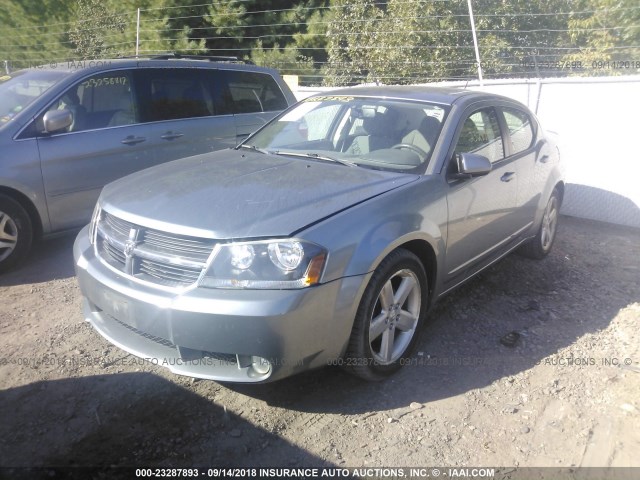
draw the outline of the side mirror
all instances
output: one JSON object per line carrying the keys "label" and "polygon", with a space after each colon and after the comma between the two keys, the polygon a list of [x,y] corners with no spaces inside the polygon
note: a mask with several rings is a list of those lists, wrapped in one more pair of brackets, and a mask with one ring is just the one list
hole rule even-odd
{"label": "side mirror", "polygon": [[481,176],[488,174],[492,169],[492,165],[488,158],[481,155],[470,153],[461,153],[456,155],[455,159],[457,168],[457,172],[454,173],[454,178],[469,178]]}
{"label": "side mirror", "polygon": [[64,109],[66,110],[54,110],[46,112],[43,118],[44,129],[45,133],[52,133],[57,132],[66,128],[70,126],[73,122],[73,115],[71,111]]}

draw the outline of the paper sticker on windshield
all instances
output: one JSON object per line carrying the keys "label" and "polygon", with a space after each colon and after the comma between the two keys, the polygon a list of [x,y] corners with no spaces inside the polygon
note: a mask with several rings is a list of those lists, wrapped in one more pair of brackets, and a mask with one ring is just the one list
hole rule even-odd
{"label": "paper sticker on windshield", "polygon": [[434,108],[429,108],[424,110],[426,115],[432,117],[436,118],[438,121],[442,122],[442,121],[444,117],[444,109],[437,107],[432,107]]}
{"label": "paper sticker on windshield", "polygon": [[328,95],[330,96],[315,96],[304,100],[304,102],[310,102],[331,101],[335,101],[348,102],[354,100],[354,97],[346,96],[332,96]]}
{"label": "paper sticker on windshield", "polygon": [[9,75],[3,75],[5,76],[0,76],[0,82],[3,82],[11,79],[12,77]]}

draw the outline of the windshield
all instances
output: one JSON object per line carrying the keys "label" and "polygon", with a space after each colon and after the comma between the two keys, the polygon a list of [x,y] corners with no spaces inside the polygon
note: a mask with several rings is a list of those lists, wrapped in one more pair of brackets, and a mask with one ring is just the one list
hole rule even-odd
{"label": "windshield", "polygon": [[306,156],[323,161],[334,161],[347,165],[355,165],[383,170],[420,172],[429,161],[446,113],[446,108],[440,105],[419,102],[373,98],[338,96],[316,96],[303,101],[276,119],[245,142],[244,147],[281,155]]}
{"label": "windshield", "polygon": [[65,76],[64,72],[29,70],[23,70],[12,74],[0,75],[0,130],[8,124],[22,111],[39,97],[47,90]]}

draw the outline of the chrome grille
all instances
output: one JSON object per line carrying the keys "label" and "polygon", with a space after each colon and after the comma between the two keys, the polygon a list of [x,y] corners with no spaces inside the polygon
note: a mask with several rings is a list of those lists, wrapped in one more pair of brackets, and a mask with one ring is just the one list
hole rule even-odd
{"label": "chrome grille", "polygon": [[198,278],[201,272],[201,269],[192,269],[184,267],[176,267],[158,262],[142,259],[140,263],[140,271],[152,277],[162,280],[169,280],[175,282],[186,284],[194,283]]}
{"label": "chrome grille", "polygon": [[173,287],[182,287],[194,284],[199,277],[215,245],[215,240],[179,235],[154,229],[150,229],[124,220],[102,211],[98,220],[96,242],[96,251],[99,257],[114,268],[130,276],[156,284]]}
{"label": "chrome grille", "polygon": [[178,252],[182,257],[191,259],[197,262],[205,262],[211,253],[212,247],[210,244],[205,244],[200,240],[195,240],[184,237],[180,237],[162,232],[148,230],[145,235],[145,244],[152,249],[159,251],[169,251]]}
{"label": "chrome grille", "polygon": [[126,262],[126,258],[123,252],[119,249],[111,245],[106,241],[103,248],[104,249],[104,253],[108,255],[108,256],[111,261],[124,266]]}
{"label": "chrome grille", "polygon": [[109,214],[103,213],[101,219],[113,230],[119,234],[123,235],[126,238],[128,235],[130,230],[136,226],[131,223],[118,218],[113,216]]}

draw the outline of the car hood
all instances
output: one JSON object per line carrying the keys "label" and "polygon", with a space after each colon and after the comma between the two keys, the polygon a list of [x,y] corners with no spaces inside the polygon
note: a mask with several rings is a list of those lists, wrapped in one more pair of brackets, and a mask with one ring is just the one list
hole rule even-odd
{"label": "car hood", "polygon": [[218,239],[232,239],[289,236],[308,226],[349,207],[420,178],[411,174],[384,172],[296,158],[233,150],[225,150],[179,160],[138,172],[108,185],[104,188],[100,201],[102,208],[115,215],[140,225],[181,234]]}

